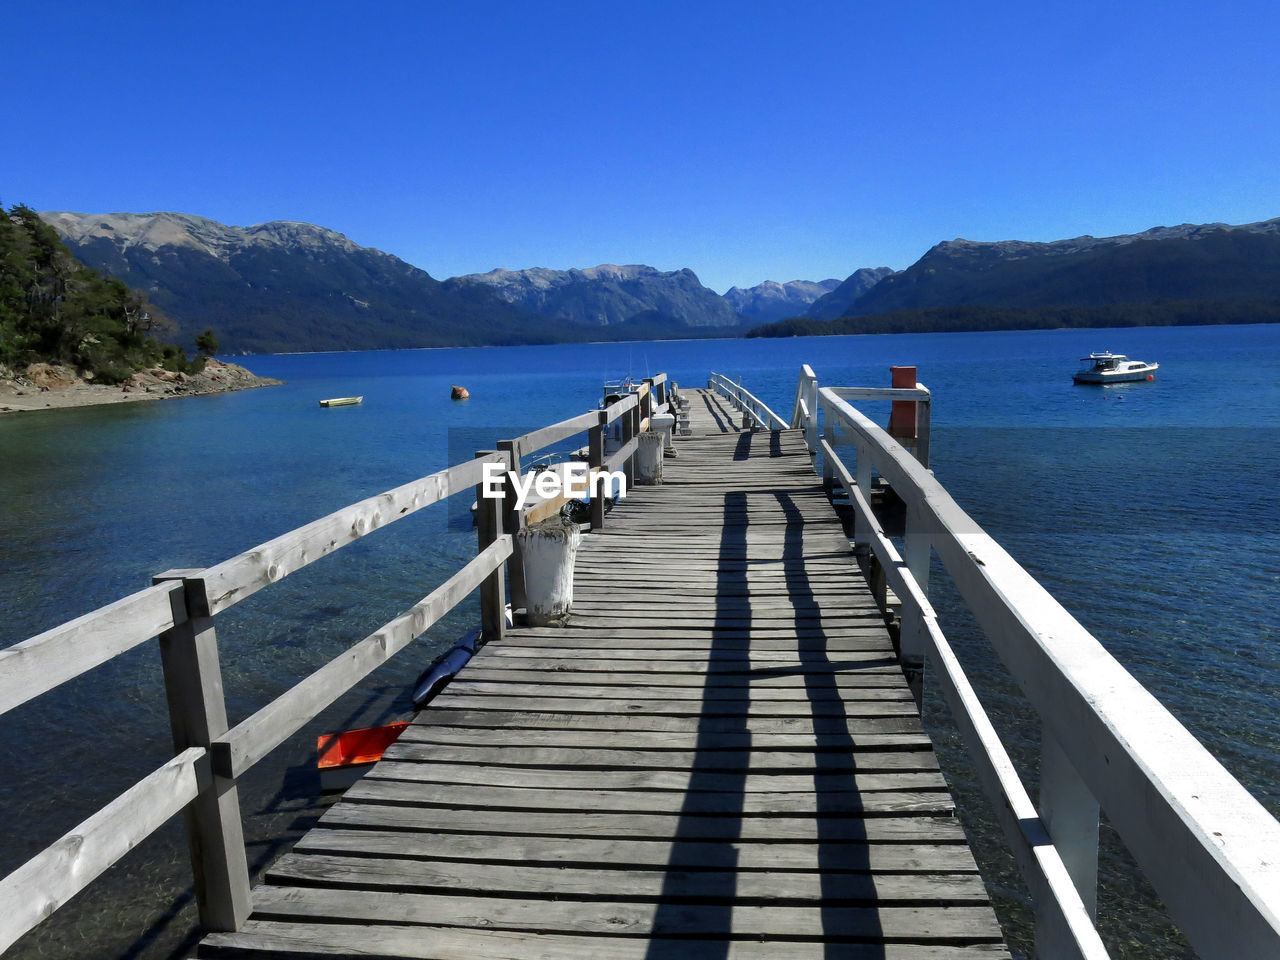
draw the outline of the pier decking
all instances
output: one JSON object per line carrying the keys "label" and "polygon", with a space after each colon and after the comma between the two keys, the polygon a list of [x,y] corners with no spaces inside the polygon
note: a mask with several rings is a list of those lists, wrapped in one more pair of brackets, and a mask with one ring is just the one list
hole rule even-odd
{"label": "pier decking", "polygon": [[601,531],[584,538],[576,564],[574,614],[565,628],[516,627],[485,648],[386,754],[266,876],[252,894],[253,913],[238,932],[212,934],[198,947],[201,958],[306,953],[429,958],[931,958],[1007,956],[994,915],[882,620],[798,431],[742,432],[740,414],[710,392],[690,392],[692,436],[678,440],[660,486],[634,488]]}

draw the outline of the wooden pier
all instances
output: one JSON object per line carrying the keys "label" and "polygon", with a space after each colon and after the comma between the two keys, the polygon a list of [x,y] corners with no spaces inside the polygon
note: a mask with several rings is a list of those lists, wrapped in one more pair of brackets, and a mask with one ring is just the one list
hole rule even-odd
{"label": "wooden pier", "polygon": [[207,937],[199,956],[254,956],[257,950],[304,950],[429,958],[971,957],[1008,955],[875,601],[860,578],[847,540],[815,474],[801,432],[741,432],[741,414],[710,393],[690,395],[692,436],[678,441],[661,486],[637,487],[578,551],[572,620],[563,628],[509,628],[501,642],[489,644],[357,785],[273,868],[253,894],[254,912],[241,931]]}
{"label": "wooden pier", "polygon": [[[209,568],[164,572],[147,588],[0,652],[0,713],[158,637],[173,733],[174,757],[0,881],[0,950],[6,949],[178,812],[186,817],[205,957],[375,956],[443,960],[695,960],[702,958],[924,960],[1009,956],[908,683],[928,662],[930,695],[942,695],[1033,899],[1040,960],[1104,960],[1109,955],[1095,926],[1099,814],[1102,810],[1198,954],[1216,960],[1280,957],[1280,826],[1103,647],[953,501],[928,469],[930,392],[911,377],[891,388],[825,387],[803,366],[789,420],[721,374],[679,399],[663,375],[593,411],[497,444],[497,449],[342,509]],[[411,513],[473,489],[477,496],[477,555],[427,596],[232,728],[227,719],[214,622],[219,614],[259,590]],[[379,763],[250,888],[236,784],[246,771],[477,590],[485,644],[464,670],[414,721]],[[586,438],[591,472],[632,474],[667,408],[678,412],[674,457],[662,461],[663,483],[635,488],[607,517],[597,496],[577,558],[573,612],[565,626],[506,625],[506,595],[521,608],[526,575],[514,543],[526,524],[558,506],[482,496],[481,482],[493,464],[518,474],[533,453]],[[1041,719],[1038,797],[1031,799],[945,636],[927,596],[931,565],[941,567]],[[870,498],[887,483],[904,504],[902,536],[887,536]],[[861,399],[893,401],[894,437],[849,403]],[[831,503],[839,493],[854,513],[852,544]],[[886,630],[886,599],[896,603],[896,637]]]}

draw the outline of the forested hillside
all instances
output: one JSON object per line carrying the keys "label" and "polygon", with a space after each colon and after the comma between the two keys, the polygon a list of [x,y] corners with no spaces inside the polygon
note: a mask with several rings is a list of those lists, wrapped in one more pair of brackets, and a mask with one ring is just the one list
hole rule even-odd
{"label": "forested hillside", "polygon": [[81,264],[60,240],[57,232],[28,207],[19,204],[6,211],[0,206],[0,364],[14,369],[37,361],[70,365],[89,378],[102,383],[118,383],[137,370],[158,365],[188,373],[202,363],[192,363],[178,346],[162,343],[150,335],[166,325],[144,296],[129,289],[124,283]]}

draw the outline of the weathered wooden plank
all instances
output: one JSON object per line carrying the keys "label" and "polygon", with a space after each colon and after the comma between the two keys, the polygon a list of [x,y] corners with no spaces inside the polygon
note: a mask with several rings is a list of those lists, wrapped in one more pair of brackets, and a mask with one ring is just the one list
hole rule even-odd
{"label": "weathered wooden plank", "polygon": [[812,751],[762,750],[740,751],[642,750],[631,746],[610,748],[528,744],[494,744],[487,738],[484,743],[469,743],[464,746],[447,745],[401,740],[391,745],[384,753],[384,760],[483,765],[498,767],[534,767],[572,770],[580,768],[606,772],[612,769],[690,771],[695,765],[702,772],[727,771],[786,773],[790,775],[907,771],[937,771],[938,765],[932,750],[892,751]]}
{"label": "weathered wooden plank", "polygon": [[723,717],[857,717],[913,717],[917,716],[914,700],[898,701],[863,700],[859,701],[825,700],[788,701],[749,699],[745,696],[739,699],[669,700],[647,699],[609,699],[602,697],[573,698],[543,695],[532,701],[524,696],[455,694],[450,686],[433,702],[437,708],[478,711],[500,711],[527,710],[532,702],[540,712],[591,716],[642,713],[648,716],[663,716],[704,718]]}
{"label": "weathered wooden plank", "polygon": [[520,810],[518,817],[478,808],[369,803],[346,799],[330,808],[321,818],[321,825],[431,832],[493,835],[625,838],[641,838],[666,842],[679,835],[681,842],[728,840],[767,843],[787,841],[830,844],[851,843],[946,842],[963,843],[965,838],[959,823],[950,814],[858,817],[835,816],[779,817],[773,816],[683,817],[673,814],[649,814],[588,811]]}
{"label": "weathered wooden plank", "polygon": [[486,668],[605,672],[640,667],[658,676],[678,675],[692,677],[739,674],[752,676],[753,680],[778,676],[831,675],[870,676],[902,678],[902,673],[897,661],[880,654],[841,654],[837,660],[818,658],[801,663],[797,661],[744,661],[740,658],[720,660],[671,660],[643,657],[623,663],[620,658],[615,658],[616,650],[602,651],[596,657],[582,656],[561,657],[525,651],[530,656],[496,657],[493,651],[485,651],[485,658],[476,660],[476,667],[482,665]]}
{"label": "weathered wooden plank", "polygon": [[717,685],[662,687],[650,685],[635,687],[613,684],[591,683],[578,676],[570,683],[537,683],[472,679],[455,679],[448,688],[449,695],[493,695],[507,697],[574,697],[636,700],[691,701],[726,699],[738,700],[749,699],[752,703],[774,701],[807,703],[816,700],[848,702],[871,700],[878,702],[913,702],[911,691],[904,685],[893,688],[841,688],[823,685],[810,690],[800,686],[783,688],[752,685],[748,688],[739,682]]}
{"label": "weathered wooden plank", "polygon": [[[645,960],[654,956],[655,947],[664,960],[705,960],[711,948],[724,960],[830,960],[831,942],[820,939],[800,940],[789,938],[777,941],[757,933],[726,940],[663,938],[551,934],[526,930],[480,929],[474,926],[479,905],[453,902],[462,914],[456,927],[380,922],[373,928],[367,923],[252,921],[240,933],[211,935],[202,942],[200,956],[217,958],[241,955],[233,951],[255,951],[256,956],[323,953],[393,956],[407,960],[560,960]],[[995,941],[999,934],[991,921],[985,941],[963,945],[944,942],[931,943],[841,944],[841,960],[1008,960],[1008,951]],[[613,904],[600,904],[602,923],[618,914],[621,929],[643,922],[613,908]],[[967,909],[977,922],[991,911],[978,908],[954,908],[957,921],[963,917],[958,911]],[[396,911],[412,908],[405,894],[388,900]],[[370,939],[376,929],[378,954],[370,954]],[[743,918],[767,908],[743,908]],[[911,929],[914,917],[906,916],[901,926]],[[519,910],[517,905],[507,903],[496,906]],[[913,913],[936,913],[917,908]]]}
{"label": "weathered wooden plank", "polygon": [[827,733],[846,734],[913,733],[921,729],[918,717],[913,715],[882,717],[809,716],[783,717],[751,715],[745,718],[733,716],[716,716],[694,717],[638,713],[618,715],[528,710],[527,702],[522,710],[436,708],[430,711],[429,724],[491,728],[522,727],[529,729],[573,729],[592,728],[597,730],[667,732],[698,732],[704,734],[734,734],[744,729],[753,734],[778,733]]}
{"label": "weathered wooden plank", "polygon": [[596,628],[583,631],[565,629],[557,635],[519,635],[511,637],[506,650],[528,650],[569,649],[592,652],[598,655],[610,655],[620,646],[637,652],[650,650],[655,658],[662,658],[666,651],[687,651],[706,652],[713,648],[721,654],[747,652],[790,652],[823,650],[829,653],[844,651],[889,650],[890,642],[882,628],[866,629],[857,626],[825,630],[802,626],[760,627],[753,632],[749,627],[729,625],[704,628],[674,627],[670,630],[644,634],[641,627],[633,626],[618,629]]}
{"label": "weathered wooden plank", "polygon": [[440,833],[340,829],[319,827],[308,832],[294,848],[297,853],[309,853],[524,864],[667,868],[677,853],[684,863],[716,864],[733,852],[739,869],[763,871],[818,871],[874,873],[977,873],[977,867],[967,845],[960,843],[846,843],[834,854],[811,843],[726,841],[722,842],[547,837],[531,836],[446,834]]}
{"label": "weathered wooden plank", "polygon": [[479,786],[513,786],[573,790],[587,789],[614,790],[667,790],[691,793],[705,791],[755,793],[838,793],[854,791],[905,791],[945,789],[946,783],[939,772],[899,771],[876,773],[848,771],[835,773],[709,772],[700,768],[681,771],[621,769],[597,769],[586,771],[508,766],[493,770],[476,764],[453,764],[439,761],[417,762],[383,759],[365,777],[373,779]]}
{"label": "weathered wooden plank", "polygon": [[565,790],[404,782],[363,778],[345,794],[351,799],[389,803],[401,802],[419,806],[470,807],[484,809],[518,811],[557,810],[567,812],[607,812],[615,814],[681,813],[683,817],[716,815],[735,816],[740,814],[803,817],[811,817],[817,814],[855,816],[894,814],[942,815],[955,809],[949,792],[921,790],[823,794],[820,800],[815,793],[745,793],[739,791],[682,793],[670,791],[627,790]]}
{"label": "weathered wooden plank", "polygon": [[[551,900],[584,898],[629,901],[675,900],[695,903],[716,898],[714,891],[730,890],[736,899],[754,903],[843,906],[880,903],[880,908],[918,903],[957,905],[987,904],[989,898],[980,878],[972,874],[871,874],[850,872],[784,871],[744,870],[737,872],[680,869],[679,860],[663,869],[592,868],[587,866],[530,866],[508,863],[421,860],[314,853],[285,855],[266,872],[271,883],[337,886],[356,889],[446,893],[464,891]],[[741,847],[743,856],[758,855],[762,867],[769,853],[759,845]],[[723,864],[731,850],[725,849],[706,866]],[[926,930],[915,930],[914,937],[932,939]]]}
{"label": "weathered wooden plank", "polygon": [[[796,651],[745,650],[722,650],[713,645],[711,651],[674,649],[661,651],[616,647],[607,649],[575,648],[562,645],[550,646],[515,646],[487,649],[484,658],[490,664],[525,658],[569,660],[575,658],[596,659],[603,653],[620,665],[625,661],[680,661],[696,664],[711,661],[727,661],[743,669],[775,668],[780,664],[809,666],[835,663],[832,656],[817,643],[800,643]],[[852,665],[865,662],[880,665],[890,647],[886,644],[871,644],[866,648],[832,651],[841,663]],[[778,636],[796,636],[795,632],[789,634],[779,631]],[[822,639],[822,635],[815,632],[813,639]]]}
{"label": "weathered wooden plank", "polygon": [[[869,732],[865,730],[850,730],[848,723],[838,732],[804,732],[784,733],[753,731],[749,733],[720,733],[710,744],[695,730],[653,730],[546,727],[512,724],[508,727],[484,727],[483,742],[487,744],[650,750],[697,750],[700,757],[721,750],[740,755],[778,750],[798,750],[847,753],[854,750],[861,757],[865,751],[929,748],[932,743],[922,731]],[[458,745],[474,744],[481,738],[475,726],[461,724],[454,726],[414,723],[402,734],[398,742]]]}
{"label": "weathered wooden plank", "polygon": [[[509,661],[498,667],[485,663],[469,665],[464,675],[467,679],[453,682],[515,682],[555,684],[567,686],[595,684],[662,689],[681,688],[716,689],[734,674],[710,673],[639,671],[624,671],[607,665],[599,671],[582,669],[541,669],[527,665],[528,661]],[[899,672],[885,671],[826,672],[821,681],[803,674],[764,675],[752,678],[749,683],[753,690],[794,691],[805,688],[808,684],[848,691],[866,688],[902,690],[907,689],[905,680]]]}

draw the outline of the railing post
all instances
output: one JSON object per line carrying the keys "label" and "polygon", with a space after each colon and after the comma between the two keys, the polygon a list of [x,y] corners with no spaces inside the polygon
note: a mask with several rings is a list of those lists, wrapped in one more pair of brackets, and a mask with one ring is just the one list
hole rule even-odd
{"label": "railing post", "polygon": [[[507,456],[509,471],[504,481],[502,507],[502,523],[500,529],[514,537],[525,524],[524,513],[517,508],[517,492],[510,474],[523,475],[520,451],[515,440],[502,440],[497,443],[498,450]],[[508,579],[513,619],[516,611],[526,607],[526,601],[523,559],[518,550],[514,550],[508,560]]]}
{"label": "railing post", "polygon": [[[868,445],[859,440],[856,445],[856,484],[866,500],[869,510],[872,502],[872,467]],[[855,547],[860,550],[867,550],[870,541],[861,521],[855,519]],[[881,605],[883,608],[883,597],[880,596]]]}
{"label": "railing post", "polygon": [[[497,567],[480,585],[481,631],[485,643],[501,640],[504,634],[506,625],[505,562]],[[483,495],[483,484],[476,484],[477,513],[476,518],[478,552],[487,548],[503,533],[503,509],[505,498],[490,498]],[[476,451],[477,458],[491,455],[498,451]]]}
{"label": "railing post", "polygon": [[[634,407],[621,415],[622,424],[621,435],[621,442],[624,447],[628,445],[633,437],[637,435],[637,419],[635,415],[638,411],[638,407]],[[633,456],[629,455],[623,459],[622,469],[626,478],[626,484],[628,492],[632,488],[634,479],[634,467]]]}
{"label": "railing post", "polygon": [[[829,497],[833,495],[835,483],[835,468],[824,453],[822,461],[822,485],[823,489]],[[838,427],[836,419],[830,416],[828,410],[828,415],[824,419],[824,438],[834,450],[837,440],[837,431]],[[806,440],[809,441],[810,425],[806,422],[805,426]],[[814,446],[810,443],[810,452],[814,451]],[[848,496],[852,499],[852,492],[847,491]]]}
{"label": "railing post", "polygon": [[929,468],[929,453],[931,414],[931,396],[928,396],[917,402],[917,424],[918,434],[916,450],[916,458],[925,468]]}
{"label": "railing post", "polygon": [[652,418],[655,399],[655,389],[652,378],[644,378],[641,383],[648,388],[641,399],[641,420]]}
{"label": "railing post", "polygon": [[818,408],[817,404],[818,392],[818,383],[816,377],[809,379],[806,395],[806,404],[809,414],[809,419],[804,426],[804,432],[806,441],[811,457],[816,456],[817,448]]}
{"label": "railing post", "polygon": [[593,532],[604,528],[605,509],[604,483],[598,480],[600,472],[604,470],[605,455],[604,435],[608,420],[608,412],[602,409],[599,413],[599,423],[589,429],[589,476],[592,480],[590,495],[590,527]]}
{"label": "railing post", "polygon": [[[932,549],[932,542],[928,528],[927,514],[919,503],[910,502],[906,505],[903,558],[909,573],[919,586],[921,593],[927,596]],[[925,628],[921,612],[911,604],[904,602],[901,611],[899,638],[899,654],[903,669],[917,702],[921,701],[923,675],[926,645]]]}
{"label": "railing post", "polygon": [[[1096,921],[1098,864],[1099,804],[1083,781],[1055,738],[1042,725],[1039,812],[1052,841],[1091,918]],[[1069,955],[1070,933],[1058,922],[1056,913],[1040,908],[1036,915],[1036,955],[1047,959]]]}
{"label": "railing post", "polygon": [[[212,741],[226,734],[228,726],[216,634],[203,581],[188,579],[199,570],[171,570],[153,577],[153,583],[182,580],[185,591],[172,594],[176,620],[183,620],[158,638],[175,752],[194,747],[210,748]],[[210,783],[184,811],[201,926],[212,932],[238,931],[251,912],[250,884],[236,780],[214,774]]]}

